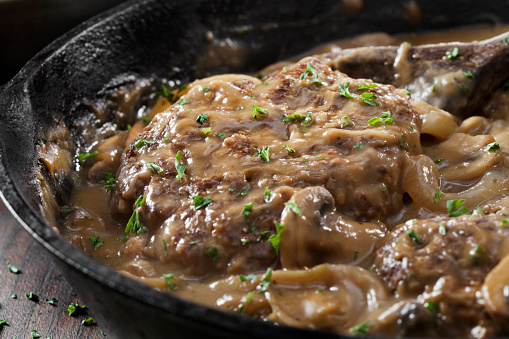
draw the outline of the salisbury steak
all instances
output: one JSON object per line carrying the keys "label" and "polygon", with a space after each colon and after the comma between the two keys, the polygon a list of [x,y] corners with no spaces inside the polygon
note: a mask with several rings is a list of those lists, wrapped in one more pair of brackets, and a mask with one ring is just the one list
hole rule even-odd
{"label": "salisbury steak", "polygon": [[[157,115],[133,143],[125,149],[117,173],[118,181],[113,189],[111,204],[114,215],[126,221],[135,213],[141,223],[130,229],[139,235],[130,234],[125,255],[156,258],[170,267],[177,266],[191,276],[202,276],[208,273],[239,273],[265,270],[269,266],[278,265],[274,237],[268,242],[270,235],[277,236],[275,222],[282,222],[282,213],[295,213],[301,218],[324,211],[308,211],[309,207],[299,203],[307,199],[291,197],[306,187],[320,186],[331,194],[315,194],[328,197],[333,203],[314,203],[327,208],[330,224],[307,225],[310,232],[332,228],[350,243],[362,240],[368,231],[371,239],[384,237],[387,217],[401,209],[404,194],[403,175],[410,158],[421,151],[419,136],[420,119],[409,104],[405,92],[398,92],[393,86],[376,84],[368,80],[352,79],[312,58],[307,58],[263,81],[249,76],[224,75],[193,82],[184,96],[166,111]],[[362,226],[364,222],[377,223],[369,229]],[[347,260],[342,257],[340,261],[354,261],[352,252]]]}

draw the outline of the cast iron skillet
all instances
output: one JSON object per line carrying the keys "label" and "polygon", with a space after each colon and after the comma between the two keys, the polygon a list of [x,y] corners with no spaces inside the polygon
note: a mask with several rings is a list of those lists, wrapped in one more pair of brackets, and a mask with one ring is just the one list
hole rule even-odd
{"label": "cast iron skillet", "polygon": [[[150,79],[157,87],[164,79],[185,82],[219,72],[252,72],[270,63],[302,52],[320,43],[372,31],[397,32],[440,29],[489,22],[509,22],[508,4],[472,1],[450,1],[444,2],[412,1],[421,8],[421,16],[409,16],[405,9],[407,1],[382,0],[365,3],[362,11],[348,10],[344,3],[361,3],[357,1],[324,0],[320,1],[254,1],[225,0],[210,2],[202,0],[183,1],[140,0],[129,2],[86,22],[55,41],[37,55],[8,83],[0,89],[0,189],[6,204],[22,225],[52,254],[63,273],[93,312],[110,337],[125,338],[185,338],[202,336],[228,338],[245,337],[325,337],[338,337],[325,332],[314,332],[281,326],[204,307],[148,287],[124,276],[77,249],[46,225],[40,213],[41,203],[35,189],[34,170],[38,164],[35,143],[44,128],[51,125],[58,116],[70,127],[72,137],[77,147],[82,140],[73,127],[74,122],[85,118],[86,111],[79,109],[80,103],[97,101],[97,94],[106,84],[135,76]],[[220,47],[219,42],[241,46],[234,58],[224,58],[221,64],[208,63],[204,53]],[[65,200],[65,193],[73,187],[67,180],[56,182],[60,200]]]}

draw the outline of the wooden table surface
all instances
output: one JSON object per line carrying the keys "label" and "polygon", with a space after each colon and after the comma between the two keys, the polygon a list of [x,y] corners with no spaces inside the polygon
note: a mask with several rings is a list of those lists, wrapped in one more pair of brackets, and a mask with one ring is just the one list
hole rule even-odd
{"label": "wooden table surface", "polygon": [[[89,311],[75,316],[69,316],[67,309],[68,305],[80,299],[76,292],[72,289],[53,262],[50,256],[42,246],[34,239],[28,233],[17,221],[6,208],[2,200],[0,198],[0,320],[7,320],[7,325],[0,326],[0,338],[15,338],[20,339],[31,338],[31,330],[37,330],[41,338],[61,339],[76,338],[105,338],[98,323],[88,327],[81,324],[82,320],[95,315]],[[18,267],[21,273],[14,274],[9,271],[6,261]],[[28,300],[25,293],[34,292],[39,298],[39,302]],[[54,297],[58,300],[54,307],[46,302]],[[11,298],[13,294],[17,295],[16,299]]]}

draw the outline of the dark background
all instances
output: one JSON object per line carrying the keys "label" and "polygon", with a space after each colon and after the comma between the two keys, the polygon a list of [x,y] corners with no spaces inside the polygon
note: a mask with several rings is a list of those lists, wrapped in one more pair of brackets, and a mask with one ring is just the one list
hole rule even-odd
{"label": "dark background", "polygon": [[0,0],[0,86],[9,81],[23,66],[31,57],[56,38],[85,20],[126,0],[10,0],[4,1]]}

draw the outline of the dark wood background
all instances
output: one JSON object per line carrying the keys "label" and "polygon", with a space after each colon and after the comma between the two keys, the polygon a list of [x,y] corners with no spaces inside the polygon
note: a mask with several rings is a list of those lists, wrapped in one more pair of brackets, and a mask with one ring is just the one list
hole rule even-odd
{"label": "dark wood background", "polygon": [[[99,324],[85,326],[80,322],[89,317],[94,317],[90,310],[75,316],[69,316],[67,309],[68,305],[77,300],[83,304],[77,294],[67,282],[53,262],[50,256],[42,246],[28,234],[6,208],[2,200],[0,198],[0,320],[6,320],[8,325],[0,326],[0,338],[16,338],[20,339],[29,338],[31,330],[37,330],[42,338],[60,339],[77,338],[105,338],[107,333],[103,334]],[[33,292],[39,296],[39,302],[29,301],[24,293]],[[21,273],[15,274],[9,272],[6,261],[18,267]],[[52,298],[58,299],[55,307],[46,302]],[[11,299],[12,294],[17,294],[17,299]]]}

